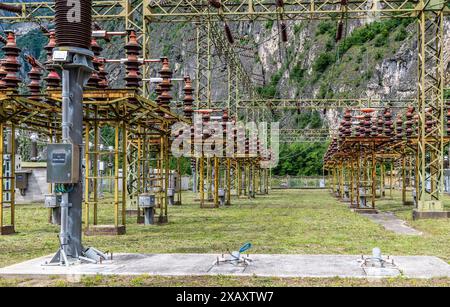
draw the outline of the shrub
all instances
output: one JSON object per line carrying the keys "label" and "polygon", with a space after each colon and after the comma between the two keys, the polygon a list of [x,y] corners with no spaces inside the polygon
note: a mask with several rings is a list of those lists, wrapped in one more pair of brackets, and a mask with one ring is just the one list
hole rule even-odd
{"label": "shrub", "polygon": [[317,59],[315,61],[313,65],[313,69],[320,74],[321,73],[323,73],[329,66],[335,62],[335,57],[332,53],[328,52],[327,52],[319,55]]}

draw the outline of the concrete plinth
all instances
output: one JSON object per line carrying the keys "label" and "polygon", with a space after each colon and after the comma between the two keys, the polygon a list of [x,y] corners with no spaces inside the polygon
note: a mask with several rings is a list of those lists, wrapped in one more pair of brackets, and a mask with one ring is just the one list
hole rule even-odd
{"label": "concrete plinth", "polygon": [[10,235],[15,233],[15,231],[14,226],[8,225],[6,226],[4,226],[0,228],[0,235]]}
{"label": "concrete plinth", "polygon": [[419,211],[415,209],[414,211],[413,209],[413,220],[426,219],[443,219],[450,218],[450,211],[431,212],[427,212]]}
{"label": "concrete plinth", "polygon": [[105,261],[101,264],[81,264],[68,267],[60,266],[42,266],[45,262],[51,260],[51,255],[0,269],[0,277],[40,277],[61,276],[74,277],[102,275],[119,276],[132,276],[145,274],[163,276],[203,276],[207,275],[279,277],[306,278],[383,278],[402,275],[407,278],[427,278],[450,277],[450,265],[437,257],[427,256],[391,256],[395,263],[395,271],[374,268],[366,269],[362,268],[361,255],[272,255],[262,254],[250,255],[252,262],[247,267],[234,265],[230,263],[214,264],[220,255],[216,254],[115,254],[113,261]]}
{"label": "concrete plinth", "polygon": [[88,228],[84,230],[84,234],[87,236],[111,236],[122,235],[126,234],[126,226],[122,225],[115,227],[117,226],[111,225],[92,225]]}

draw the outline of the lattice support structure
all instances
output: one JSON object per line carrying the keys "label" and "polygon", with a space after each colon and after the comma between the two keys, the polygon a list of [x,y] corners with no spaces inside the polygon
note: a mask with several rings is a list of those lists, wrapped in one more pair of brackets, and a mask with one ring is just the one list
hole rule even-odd
{"label": "lattice support structure", "polygon": [[196,69],[196,79],[195,96],[197,100],[197,104],[196,106],[198,109],[211,108],[211,81],[212,59],[211,51],[212,53],[211,28],[211,23],[207,20],[196,24],[196,46],[197,50]]}
{"label": "lattice support structure", "polygon": [[418,19],[418,99],[419,114],[418,164],[419,185],[418,190],[418,206],[417,211],[421,212],[426,211],[443,211],[442,199],[443,179],[444,133],[444,66],[443,62],[444,32],[443,28],[444,16],[444,0],[427,1],[421,0],[422,9],[419,14]]}

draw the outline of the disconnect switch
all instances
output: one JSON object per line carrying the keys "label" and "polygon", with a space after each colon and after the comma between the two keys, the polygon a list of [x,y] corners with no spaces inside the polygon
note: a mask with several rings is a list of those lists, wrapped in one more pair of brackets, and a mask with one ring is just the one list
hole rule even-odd
{"label": "disconnect switch", "polygon": [[79,146],[72,144],[49,144],[47,148],[47,183],[64,184],[73,184],[79,182],[79,157],[80,155]]}

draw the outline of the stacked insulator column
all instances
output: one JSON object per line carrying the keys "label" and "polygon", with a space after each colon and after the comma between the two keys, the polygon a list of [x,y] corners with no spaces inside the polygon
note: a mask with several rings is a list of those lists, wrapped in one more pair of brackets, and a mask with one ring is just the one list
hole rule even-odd
{"label": "stacked insulator column", "polygon": [[87,83],[87,86],[89,87],[96,88],[100,88],[99,84],[101,80],[98,73],[100,65],[99,57],[102,50],[101,46],[98,44],[95,38],[91,38],[91,50],[94,54],[94,59],[93,57],[92,62],[94,69]]}
{"label": "stacked insulator column", "polygon": [[396,122],[396,139],[398,140],[402,140],[403,138],[403,121],[401,115],[399,115]]}
{"label": "stacked insulator column", "polygon": [[102,89],[108,88],[109,84],[108,83],[108,74],[105,69],[104,59],[103,58],[99,58],[98,69],[98,75],[100,79],[99,84],[98,82],[98,87]]}
{"label": "stacked insulator column", "polygon": [[378,129],[377,122],[377,117],[375,116],[373,116],[371,120],[371,135],[372,137],[376,137],[378,135],[377,130],[378,132],[377,127]]}
{"label": "stacked insulator column", "polygon": [[125,63],[126,69],[126,77],[124,78],[126,82],[126,86],[132,88],[138,88],[142,80],[140,72],[140,68],[141,64],[139,61],[139,56],[142,49],[138,42],[136,32],[133,30],[128,30],[128,42],[125,46],[126,53],[127,59]]}
{"label": "stacked insulator column", "polygon": [[377,120],[377,133],[379,137],[383,136],[384,134],[384,123],[383,116],[380,114],[379,113]]}
{"label": "stacked insulator column", "polygon": [[390,110],[389,109],[385,109],[384,114],[384,131],[386,136],[388,137],[392,137],[392,124],[393,126],[392,119],[392,115]]}
{"label": "stacked insulator column", "polygon": [[184,100],[183,98],[184,104],[184,116],[189,119],[192,120],[193,112],[193,101],[194,103],[193,93],[192,82],[189,76],[186,76],[184,79],[185,85],[183,89],[184,93]]}
{"label": "stacked insulator column", "polygon": [[0,89],[3,89],[5,86],[5,81],[3,80],[7,73],[3,66],[3,60],[1,60],[0,65]]}
{"label": "stacked insulator column", "polygon": [[170,110],[170,106],[169,106],[171,99],[172,101],[172,96],[170,95],[170,91],[172,87],[171,81],[172,75],[172,71],[171,71],[168,58],[161,58],[162,67],[159,73],[163,81],[159,84],[161,89],[161,94],[160,94],[158,102],[160,106],[168,110]]}
{"label": "stacked insulator column", "polygon": [[346,137],[350,137],[352,133],[351,128],[352,124],[351,121],[352,117],[351,112],[348,108],[345,112],[344,116],[344,120],[343,124],[344,128],[344,136]]}
{"label": "stacked insulator column", "polygon": [[30,99],[38,101],[40,100],[41,88],[41,80],[42,72],[36,60],[36,59],[31,56],[27,56],[27,60],[30,65],[31,65],[31,69],[28,74],[30,81],[28,85],[28,87],[30,95]]}
{"label": "stacked insulator column", "polygon": [[56,70],[53,68],[52,63],[52,58],[53,50],[56,46],[56,39],[55,32],[51,30],[48,34],[49,39],[48,43],[44,48],[46,51],[47,56],[47,60],[45,63],[46,68],[48,72],[48,74],[44,79],[46,82],[48,88],[50,89],[54,89],[60,87],[61,78],[60,77]]}
{"label": "stacked insulator column", "polygon": [[18,78],[17,74],[21,66],[18,60],[19,55],[21,50],[17,47],[16,42],[16,38],[14,32],[10,31],[6,31],[7,37],[7,41],[6,45],[1,48],[5,52],[6,57],[3,63],[4,70],[6,71],[6,75],[3,79],[4,83],[4,88],[12,91],[17,92],[18,88],[18,84],[20,83],[20,79]]}
{"label": "stacked insulator column", "polygon": [[407,138],[411,138],[413,134],[414,130],[413,129],[413,123],[414,125],[413,118],[414,109],[413,107],[409,107],[406,113],[406,118],[407,120],[405,124],[406,124],[406,136]]}
{"label": "stacked insulator column", "polygon": [[371,114],[372,110],[366,109],[368,110],[363,110],[364,114],[364,136],[366,137],[370,137],[371,133]]}

